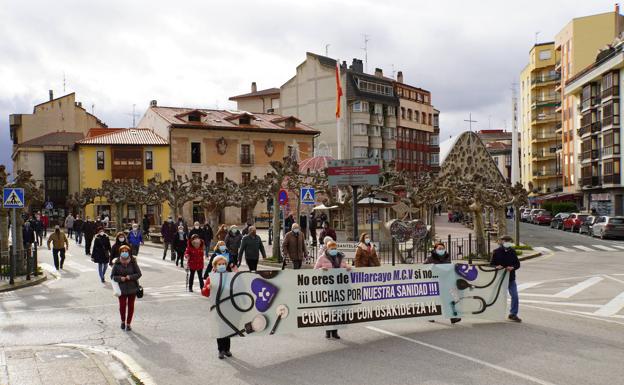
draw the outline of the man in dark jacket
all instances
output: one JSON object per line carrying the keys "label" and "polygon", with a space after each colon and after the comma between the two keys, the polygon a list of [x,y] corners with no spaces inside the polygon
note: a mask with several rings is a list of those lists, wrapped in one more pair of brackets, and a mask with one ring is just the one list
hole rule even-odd
{"label": "man in dark jacket", "polygon": [[291,231],[292,227],[292,226],[295,222],[295,220],[293,215],[291,212],[286,218],[284,223],[285,225],[285,231],[284,229],[285,234]]}
{"label": "man in dark jacket", "polygon": [[84,236],[85,242],[85,249],[86,255],[91,255],[91,247],[93,239],[96,233],[97,226],[95,222],[94,222],[87,216],[86,220],[83,225],[82,230]]}
{"label": "man in dark jacket", "polygon": [[143,232],[146,236],[149,235],[150,223],[150,222],[149,218],[147,214],[145,214],[142,220],[142,228]]}
{"label": "man in dark jacket", "polygon": [[29,250],[32,248],[32,244],[36,242],[35,235],[34,226],[33,226],[31,221],[25,221],[23,225],[22,231],[23,241],[23,245],[25,250]]}
{"label": "man in dark jacket", "polygon": [[266,259],[266,255],[262,240],[256,233],[256,229],[255,226],[249,226],[249,233],[243,237],[241,243],[240,248],[238,254],[238,260],[241,264],[244,255],[250,271],[256,271],[260,253],[261,253],[264,259]]}
{"label": "man in dark jacket", "polygon": [[32,220],[31,223],[35,232],[36,240],[36,242],[38,246],[43,245],[43,222],[42,222],[40,213],[38,212]]}
{"label": "man in dark jacket", "polygon": [[282,255],[284,259],[289,258],[293,263],[293,269],[300,269],[304,258],[306,257],[307,251],[305,243],[305,236],[301,234],[300,226],[298,224],[294,223],[291,231],[287,233],[282,244]]}
{"label": "man in dark jacket", "polygon": [[177,233],[177,227],[175,223],[174,224],[173,219],[170,215],[167,220],[161,227],[161,234],[163,238],[164,244],[163,260],[165,260],[168,249],[171,248],[170,257],[173,262],[175,260],[173,242]]}
{"label": "man in dark jacket", "polygon": [[500,247],[494,250],[490,265],[500,269],[506,269],[509,273],[509,285],[508,290],[511,297],[511,303],[509,319],[515,322],[521,322],[521,319],[517,316],[519,309],[519,302],[516,281],[516,275],[515,271],[520,268],[520,263],[514,248],[513,247],[513,240],[511,236],[506,235],[501,237],[499,241]]}
{"label": "man in dark jacket", "polygon": [[317,236],[316,232],[317,226],[317,220],[316,216],[315,211],[312,211],[309,218],[309,227],[312,240],[312,245],[316,247],[317,241]]}
{"label": "man in dark jacket", "polygon": [[[203,240],[205,237],[205,229],[201,227],[199,222],[195,220],[193,227],[188,233],[189,240],[192,236],[196,234]],[[178,229],[179,227],[181,225],[178,225]]]}
{"label": "man in dark jacket", "polygon": [[240,260],[238,260],[238,252],[240,248],[242,240],[242,235],[236,226],[232,225],[229,230],[224,240],[225,244],[230,255],[230,261],[237,261],[237,265],[240,266]]}
{"label": "man in dark jacket", "polygon": [[334,241],[337,241],[337,235],[335,230],[331,229],[328,222],[324,222],[323,225],[323,229],[320,234],[319,238],[319,242],[320,244],[324,244],[324,240],[327,236],[331,237]]}
{"label": "man in dark jacket", "polygon": [[76,243],[78,244],[82,244],[83,233],[82,230],[84,223],[84,222],[80,216],[78,215],[74,221],[74,225],[73,229],[76,237]]}
{"label": "man in dark jacket", "polygon": [[207,220],[206,222],[203,228],[204,228],[204,237],[203,239],[205,244],[206,250],[206,255],[209,255],[211,250],[212,250],[211,245],[212,239],[214,238],[214,234],[211,226],[209,222]]}

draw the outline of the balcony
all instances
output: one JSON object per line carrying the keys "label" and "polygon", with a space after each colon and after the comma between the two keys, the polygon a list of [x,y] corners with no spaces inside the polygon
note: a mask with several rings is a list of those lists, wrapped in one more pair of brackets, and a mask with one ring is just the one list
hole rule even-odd
{"label": "balcony", "polygon": [[588,124],[578,129],[578,135],[582,137],[587,134],[591,133],[592,134],[597,133],[601,131],[602,125],[600,121],[599,121]]}
{"label": "balcony", "polygon": [[612,127],[613,126],[619,126],[620,122],[619,117],[619,115],[613,115],[611,116],[604,116],[602,120],[602,129],[607,129]]}
{"label": "balcony", "polygon": [[254,164],[254,159],[253,155],[249,154],[241,154],[240,157],[240,165],[246,166],[250,166]]}
{"label": "balcony", "polygon": [[532,79],[531,82],[531,86],[534,87],[544,86],[549,85],[560,80],[560,74],[553,74],[551,75],[539,76]]}
{"label": "balcony", "polygon": [[580,112],[582,112],[586,111],[590,109],[593,109],[598,107],[601,101],[601,100],[600,96],[593,96],[589,98],[584,100],[583,100],[579,106]]}
{"label": "balcony", "polygon": [[559,172],[554,168],[549,168],[551,169],[546,169],[538,170],[533,172],[533,177],[536,179],[543,179],[554,178],[560,176],[560,172]]}
{"label": "balcony", "polygon": [[603,184],[620,184],[620,174],[618,173],[619,174],[605,175],[603,177]]}
{"label": "balcony", "polygon": [[532,118],[532,123],[533,125],[540,124],[544,124],[549,123],[556,122],[560,116],[560,114],[554,113],[538,113],[540,114],[535,114]]}
{"label": "balcony", "polygon": [[562,122],[560,121],[555,124],[555,133],[560,134],[562,133]]}
{"label": "balcony", "polygon": [[532,135],[532,144],[558,140],[559,136],[555,134],[538,134],[540,133]]}
{"label": "balcony", "polygon": [[616,145],[612,146],[608,146],[604,147],[601,149],[601,153],[602,157],[607,157],[613,155],[619,155],[620,153],[620,147],[619,145]]}
{"label": "balcony", "polygon": [[544,95],[539,95],[533,98],[532,105],[533,110],[538,107],[557,107],[557,105],[560,105],[560,96],[557,92]]}
{"label": "balcony", "polygon": [[602,91],[601,96],[602,94],[602,102],[604,103],[609,100],[613,98],[619,98],[619,86],[613,86],[610,88],[608,88]]}
{"label": "balcony", "polygon": [[584,188],[600,186],[600,177],[598,176],[593,176],[589,177],[583,177],[581,180],[581,184]]}
{"label": "balcony", "polygon": [[555,159],[556,157],[556,152],[553,152],[545,150],[540,150],[542,151],[538,151],[534,152],[534,156],[538,161],[541,160],[546,160]]}

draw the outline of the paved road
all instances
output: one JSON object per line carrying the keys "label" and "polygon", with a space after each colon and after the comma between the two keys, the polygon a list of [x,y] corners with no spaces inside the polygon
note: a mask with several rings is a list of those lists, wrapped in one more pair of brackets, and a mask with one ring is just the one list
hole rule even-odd
{"label": "paved road", "polygon": [[[207,301],[197,293],[186,293],[184,289],[185,273],[170,262],[161,260],[162,250],[144,247],[139,258],[143,267],[146,296],[137,302],[137,311],[132,333],[120,331],[116,301],[108,284],[99,283],[95,265],[72,244],[65,271],[56,279],[39,286],[0,295],[0,346],[12,346],[69,343],[85,345],[104,345],[129,354],[161,384],[407,384],[616,384],[624,377],[624,293],[624,252],[558,252],[524,263],[517,276],[521,285],[521,324],[510,323],[462,322],[454,326],[447,323],[405,322],[379,327],[357,326],[341,332],[342,341],[326,341],[320,332],[302,332],[295,335],[233,339],[234,358],[223,361],[217,360],[215,341],[207,337],[205,316],[208,311]],[[52,265],[48,251],[41,252],[42,262]],[[573,236],[556,231],[553,235]]]}

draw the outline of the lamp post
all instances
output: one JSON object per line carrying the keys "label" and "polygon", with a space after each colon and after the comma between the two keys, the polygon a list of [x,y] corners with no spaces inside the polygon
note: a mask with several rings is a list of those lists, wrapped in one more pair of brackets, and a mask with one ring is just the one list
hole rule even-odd
{"label": "lamp post", "polygon": [[371,192],[368,196],[369,201],[370,217],[370,230],[371,242],[374,242],[373,231],[373,206],[375,195],[372,193]]}

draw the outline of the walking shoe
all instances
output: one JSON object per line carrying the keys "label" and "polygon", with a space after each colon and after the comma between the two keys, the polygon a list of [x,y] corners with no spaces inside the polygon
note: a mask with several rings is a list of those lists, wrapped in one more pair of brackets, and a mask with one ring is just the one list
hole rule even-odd
{"label": "walking shoe", "polygon": [[509,320],[520,323],[521,322],[523,321],[516,315],[510,314],[508,317]]}
{"label": "walking shoe", "polygon": [[335,331],[332,331],[333,338],[337,340],[341,339],[342,338],[338,335],[338,331],[337,330],[333,330]]}
{"label": "walking shoe", "polygon": [[326,338],[329,339],[331,338],[331,331],[326,331]]}
{"label": "walking shoe", "polygon": [[230,351],[226,351],[224,354],[228,357],[232,357],[232,353]]}
{"label": "walking shoe", "polygon": [[122,322],[121,325],[121,329],[124,330],[126,329],[126,327],[125,323]]}
{"label": "walking shoe", "polygon": [[461,321],[461,318],[451,318],[450,320],[451,324],[453,324],[457,323]]}
{"label": "walking shoe", "polygon": [[129,323],[126,327],[126,331],[132,331],[132,329]]}
{"label": "walking shoe", "polygon": [[102,283],[105,283],[105,279],[103,277],[101,280]]}
{"label": "walking shoe", "polygon": [[221,350],[218,354],[218,358],[220,359],[224,359],[225,357],[224,352],[221,352]]}

